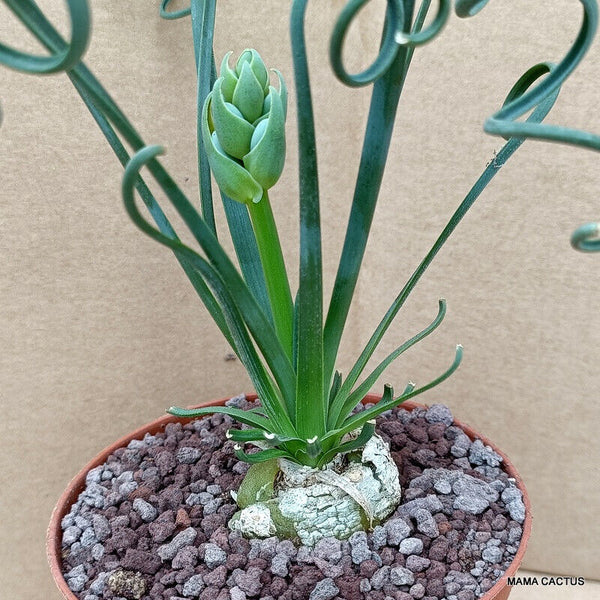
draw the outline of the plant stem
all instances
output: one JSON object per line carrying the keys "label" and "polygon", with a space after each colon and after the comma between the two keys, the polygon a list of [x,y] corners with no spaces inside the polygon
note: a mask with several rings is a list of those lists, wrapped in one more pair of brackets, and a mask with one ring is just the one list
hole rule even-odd
{"label": "plant stem", "polygon": [[293,346],[293,304],[290,287],[280,242],[267,191],[265,189],[261,201],[257,203],[249,203],[248,208],[262,264],[275,327],[276,333],[290,361],[292,360]]}

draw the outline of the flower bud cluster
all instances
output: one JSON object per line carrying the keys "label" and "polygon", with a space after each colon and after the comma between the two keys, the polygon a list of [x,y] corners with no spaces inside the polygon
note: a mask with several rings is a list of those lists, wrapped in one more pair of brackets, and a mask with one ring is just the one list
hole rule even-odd
{"label": "flower bud cluster", "polygon": [[230,51],[221,63],[220,74],[204,104],[201,123],[203,140],[211,169],[220,188],[227,196],[242,203],[259,202],[265,192],[277,182],[283,169],[285,158],[285,123],[287,99],[287,92],[281,73],[275,71],[279,79],[279,91],[270,85],[268,71],[256,49],[248,49],[241,54],[233,70],[229,65]]}

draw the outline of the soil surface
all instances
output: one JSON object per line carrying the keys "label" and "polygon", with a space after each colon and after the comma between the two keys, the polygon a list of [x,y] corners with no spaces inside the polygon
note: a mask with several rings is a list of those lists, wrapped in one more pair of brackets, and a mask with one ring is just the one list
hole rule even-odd
{"label": "soil surface", "polygon": [[[386,521],[369,532],[354,533],[349,540],[322,539],[313,549],[276,538],[248,540],[227,528],[228,521],[238,509],[230,494],[241,482],[249,466],[237,460],[224,433],[234,425],[229,416],[217,415],[185,424],[168,424],[164,433],[131,442],[111,455],[106,463],[87,473],[87,486],[63,521],[63,571],[70,588],[80,600],[120,599],[135,600],[474,600],[489,590],[511,562],[519,545],[525,513],[520,491],[502,469],[501,457],[477,440],[473,442],[454,424],[449,410],[441,404],[425,409],[395,409],[377,419],[377,431],[389,444],[400,473],[403,495],[400,506]],[[250,407],[243,396],[228,401],[235,406]]]}

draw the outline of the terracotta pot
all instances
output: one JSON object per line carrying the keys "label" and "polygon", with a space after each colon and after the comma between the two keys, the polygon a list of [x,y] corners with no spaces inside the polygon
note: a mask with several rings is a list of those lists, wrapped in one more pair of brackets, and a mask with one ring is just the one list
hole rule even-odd
{"label": "terracotta pot", "polygon": [[[170,415],[166,415],[131,432],[103,450],[82,468],[65,489],[53,511],[47,533],[46,546],[47,557],[53,577],[58,588],[66,600],[78,600],[74,593],[70,590],[62,574],[61,559],[61,549],[62,535],[61,520],[68,513],[80,494],[84,490],[86,475],[90,470],[106,462],[109,455],[119,448],[126,446],[131,440],[143,438],[146,433],[154,434],[164,431],[167,424],[175,422],[186,422],[190,419],[181,419]],[[455,420],[455,424],[459,427],[473,440],[477,438],[490,447],[503,458],[504,467],[510,477],[514,478],[518,487],[522,493],[526,511],[521,542],[514,559],[504,574],[479,600],[507,600],[511,589],[507,583],[507,578],[515,575],[522,561],[531,532],[532,521],[530,501],[521,478],[508,457],[491,442],[468,426]],[[410,410],[421,405],[407,401],[401,405],[404,409]],[[222,405],[229,399],[226,398],[197,406]],[[376,402],[380,397],[376,395],[367,395],[362,402]],[[256,399],[256,394],[247,394],[249,401]]]}

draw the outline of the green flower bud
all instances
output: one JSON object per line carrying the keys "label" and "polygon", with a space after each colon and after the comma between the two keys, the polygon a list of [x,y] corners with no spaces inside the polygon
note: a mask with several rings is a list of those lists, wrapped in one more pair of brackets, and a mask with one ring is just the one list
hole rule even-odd
{"label": "green flower bud", "polygon": [[283,169],[285,158],[285,123],[287,103],[287,91],[281,73],[275,71],[279,79],[279,91],[269,84],[269,74],[257,50],[245,50],[240,56],[233,71],[229,65],[230,52],[224,57],[220,70],[220,74],[204,104],[201,120],[202,137],[212,171],[221,190],[235,200],[246,203],[260,201],[264,192],[277,182]]}

